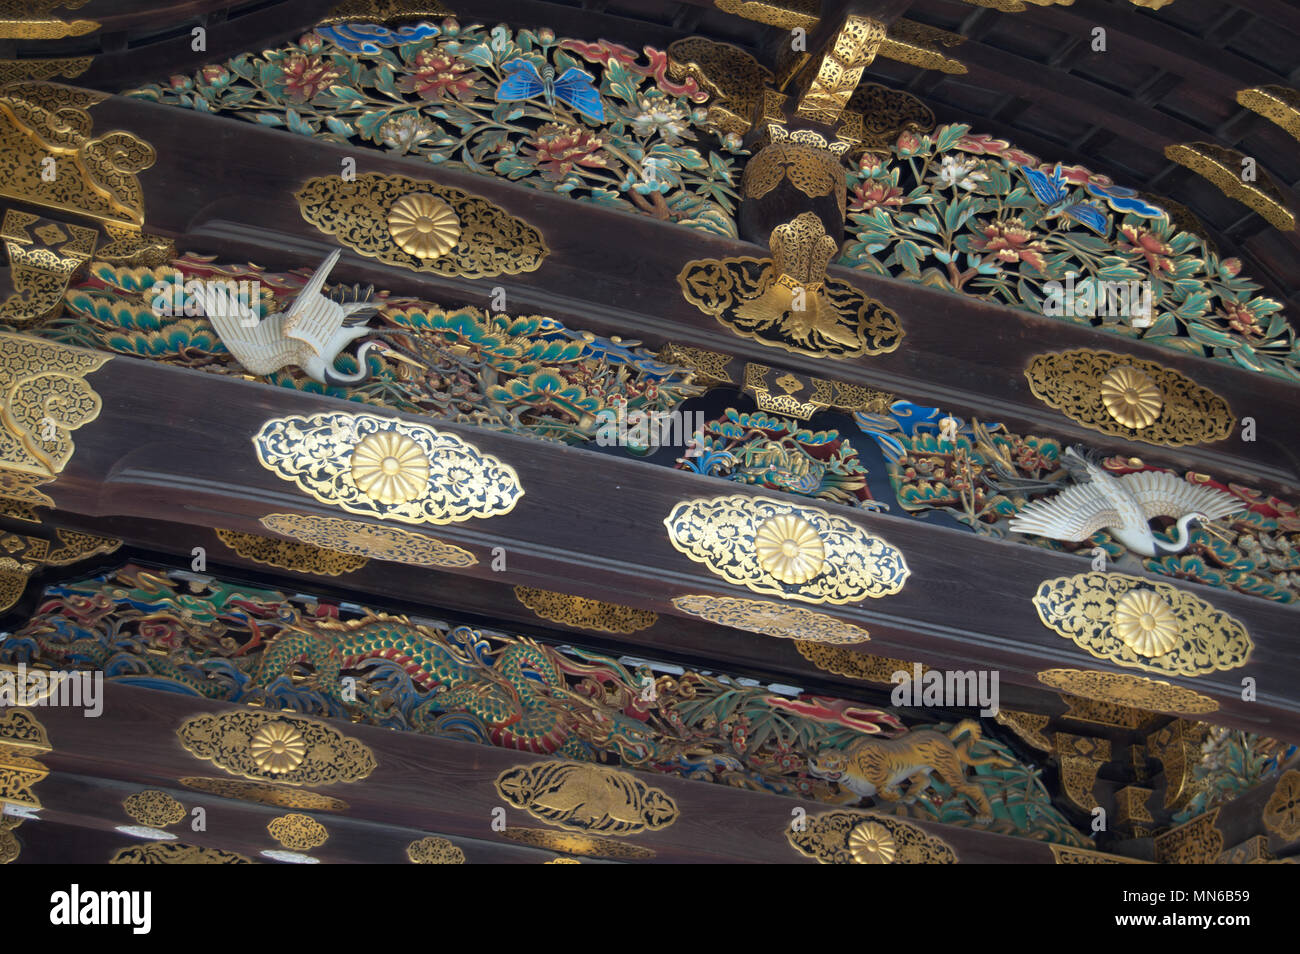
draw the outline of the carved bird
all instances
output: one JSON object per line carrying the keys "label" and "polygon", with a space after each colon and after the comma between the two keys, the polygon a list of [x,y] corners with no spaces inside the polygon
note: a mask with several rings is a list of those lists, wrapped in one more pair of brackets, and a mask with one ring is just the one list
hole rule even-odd
{"label": "carved bird", "polygon": [[[341,253],[337,248],[322,263],[300,291],[289,310],[266,316],[254,324],[241,314],[218,283],[202,283],[204,310],[226,348],[249,373],[260,376],[270,374],[284,366],[298,365],[314,380],[331,386],[350,385],[366,380],[370,373],[366,358],[370,349],[378,349],[399,360],[416,363],[379,342],[371,341],[361,345],[355,356],[360,368],[353,374],[341,374],[334,369],[333,363],[343,349],[358,338],[376,332],[366,326],[363,319],[349,323],[347,319],[357,312],[374,312],[374,306],[367,301],[334,301],[321,294],[324,283]],[[352,297],[362,297],[354,288]]]}
{"label": "carved bird", "polygon": [[[1065,454],[1075,463],[1065,462],[1078,482],[1053,497],[1028,504],[1009,524],[1012,531],[1079,543],[1103,528],[1133,552],[1146,557],[1183,552],[1189,542],[1189,527],[1195,522],[1204,523],[1240,512],[1246,505],[1225,492],[1186,482],[1167,472],[1142,471],[1115,477],[1071,448]],[[1175,541],[1167,544],[1155,537],[1148,521],[1157,516],[1177,517]]]}

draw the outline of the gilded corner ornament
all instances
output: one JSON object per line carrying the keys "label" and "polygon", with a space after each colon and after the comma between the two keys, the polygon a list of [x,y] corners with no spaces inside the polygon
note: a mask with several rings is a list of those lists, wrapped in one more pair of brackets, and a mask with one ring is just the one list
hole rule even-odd
{"label": "gilded corner ornament", "polygon": [[23,327],[54,314],[61,306],[68,284],[76,272],[90,260],[95,249],[97,237],[94,229],[53,221],[32,213],[11,209],[5,211],[0,231],[9,260],[10,280],[15,292],[0,303],[0,322],[16,327]]}
{"label": "gilded corner ornament", "polygon": [[1235,421],[1226,400],[1176,371],[1153,362],[1105,351],[1077,349],[1034,356],[1024,373],[1035,396],[1083,426],[1110,435],[1157,445],[1174,447],[1215,442],[1231,435]]}
{"label": "gilded corner ornament", "polygon": [[509,803],[539,819],[570,831],[601,835],[624,836],[667,828],[677,820],[680,811],[674,801],[662,790],[647,785],[632,773],[587,763],[545,761],[514,767],[502,773],[496,781],[497,792]]}
{"label": "gilded corner ornament", "polygon": [[1032,600],[1043,624],[1093,656],[1127,667],[1191,677],[1245,666],[1254,645],[1243,624],[1198,597],[1169,584],[1116,572],[1094,572],[1050,579],[1042,583]]}
{"label": "gilded corner ornament", "polygon": [[770,636],[820,644],[843,644],[866,642],[870,637],[866,629],[828,615],[812,611],[802,607],[768,601],[701,594],[675,596],[671,602],[679,610],[716,624]]}
{"label": "gilded corner ornament", "polygon": [[1213,698],[1183,687],[1163,681],[1125,673],[1116,673],[1093,670],[1053,669],[1037,672],[1038,681],[1051,688],[1074,695],[1105,702],[1110,702],[1157,712],[1185,715],[1199,715],[1218,711],[1220,705]]}
{"label": "gilded corner ornament", "polygon": [[759,593],[814,603],[846,604],[900,592],[910,572],[902,553],[883,539],[846,519],[814,507],[796,506],[771,498],[738,494],[711,498],[701,498],[679,502],[664,521],[673,547],[729,582]]}
{"label": "gilded corner ornament", "polygon": [[657,622],[658,616],[653,612],[587,598],[517,585],[513,590],[517,600],[539,617],[568,626],[592,631],[626,635],[648,628]]}
{"label": "gilded corner ornament", "polygon": [[258,563],[284,569],[324,576],[337,576],[355,571],[367,565],[366,557],[322,548],[311,544],[280,540],[227,529],[216,529],[216,535],[228,547],[240,556]]}
{"label": "gilded corner ornament", "polygon": [[103,366],[111,357],[48,341],[8,333],[0,335],[0,465],[3,469],[42,478],[57,477],[75,451],[70,432],[95,420],[102,410],[102,400],[86,380],[86,376]]}
{"label": "gilded corner ornament", "polygon": [[336,506],[351,513],[414,524],[446,524],[509,513],[524,493],[513,468],[453,434],[403,420],[335,411],[307,417],[276,418],[265,422],[253,440],[259,461],[267,469],[322,503]]}
{"label": "gilded corner ornament", "polygon": [[803,854],[825,864],[955,864],[958,860],[957,854],[948,843],[912,823],[899,818],[862,811],[841,810],[808,815],[802,830],[786,825],[786,835],[791,845]]}
{"label": "gilded corner ornament", "polygon": [[366,173],[346,182],[340,175],[309,179],[295,195],[304,220],[360,254],[408,270],[473,279],[535,271],[550,252],[538,229],[498,208],[485,198],[435,184],[398,175]]}
{"label": "gilded corner ornament", "polygon": [[771,259],[744,257],[688,261],[676,279],[684,297],[704,314],[711,315],[737,335],[795,354],[841,359],[892,352],[898,348],[905,334],[896,314],[851,285],[829,278],[825,272],[838,250],[838,242],[827,233],[818,215],[806,212],[772,230],[770,241]]}

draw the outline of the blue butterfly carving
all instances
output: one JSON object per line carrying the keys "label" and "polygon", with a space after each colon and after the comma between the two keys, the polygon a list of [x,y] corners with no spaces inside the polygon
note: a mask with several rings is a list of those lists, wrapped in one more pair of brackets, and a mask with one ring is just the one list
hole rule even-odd
{"label": "blue butterfly carving", "polygon": [[1106,213],[1096,205],[1086,202],[1068,203],[1070,189],[1064,179],[1059,162],[1050,175],[1021,164],[1020,169],[1028,181],[1031,189],[1040,202],[1048,207],[1044,218],[1052,218],[1059,215],[1064,215],[1101,235],[1106,235],[1108,230]]}
{"label": "blue butterfly carving", "polygon": [[1114,185],[1102,186],[1089,182],[1085,186],[1088,192],[1099,198],[1104,198],[1112,210],[1122,213],[1130,213],[1149,218],[1161,217],[1165,214],[1164,210],[1150,204],[1140,198],[1135,190]]}
{"label": "blue butterfly carving", "polygon": [[594,122],[604,122],[603,106],[591,75],[576,67],[569,68],[557,79],[553,68],[548,65],[540,72],[530,60],[518,59],[503,64],[503,69],[509,74],[497,91],[496,100],[502,102],[528,100],[541,95],[552,110],[557,98]]}

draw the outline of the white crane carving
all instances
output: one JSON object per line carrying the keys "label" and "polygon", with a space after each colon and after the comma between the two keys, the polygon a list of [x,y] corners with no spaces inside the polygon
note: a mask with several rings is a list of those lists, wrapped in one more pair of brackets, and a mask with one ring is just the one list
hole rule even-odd
{"label": "white crane carving", "polygon": [[355,312],[375,307],[367,302],[338,303],[321,294],[325,281],[341,253],[336,248],[322,263],[300,291],[288,311],[268,315],[254,324],[249,322],[218,283],[202,283],[204,310],[224,345],[245,370],[254,375],[268,375],[287,365],[300,366],[314,381],[333,386],[356,384],[370,376],[366,355],[374,347],[399,360],[415,363],[377,341],[366,342],[356,352],[359,369],[353,374],[341,374],[332,367],[337,355],[354,340],[375,332],[363,323],[347,324],[347,318]]}
{"label": "white crane carving", "polygon": [[[1167,472],[1143,471],[1115,477],[1070,448],[1065,455],[1077,461],[1087,478],[1050,498],[1031,502],[1009,522],[1012,531],[1079,543],[1103,528],[1134,553],[1147,557],[1183,552],[1189,542],[1189,528],[1193,522],[1204,523],[1232,515],[1246,508],[1244,503],[1225,492],[1187,482]],[[1171,544],[1156,539],[1148,521],[1157,516],[1176,517],[1176,537]]]}

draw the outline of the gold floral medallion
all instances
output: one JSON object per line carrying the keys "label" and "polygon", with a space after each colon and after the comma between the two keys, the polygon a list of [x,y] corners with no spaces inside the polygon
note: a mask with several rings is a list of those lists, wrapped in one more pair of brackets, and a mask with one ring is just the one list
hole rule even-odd
{"label": "gold floral medallion", "polygon": [[1180,641],[1178,620],[1170,606],[1154,592],[1147,590],[1131,590],[1117,601],[1112,626],[1114,633],[1138,655],[1149,658],[1163,655],[1174,649]]}
{"label": "gold floral medallion", "polygon": [[808,521],[794,514],[784,514],[770,518],[755,530],[754,544],[761,567],[781,582],[792,584],[802,584],[820,574],[825,561],[825,548],[820,535]]}
{"label": "gold floral medallion", "polygon": [[1140,429],[1153,424],[1159,417],[1163,404],[1162,392],[1149,376],[1128,365],[1112,368],[1101,381],[1100,388],[1103,404],[1112,418],[1125,427]]}
{"label": "gold floral medallion", "polygon": [[847,840],[848,848],[857,864],[891,864],[897,853],[897,846],[889,830],[875,822],[866,822],[851,830]]}
{"label": "gold floral medallion", "polygon": [[402,250],[423,260],[433,260],[453,249],[461,237],[460,220],[446,203],[425,192],[405,196],[395,202],[389,211],[387,221],[389,233]]}
{"label": "gold floral medallion", "polygon": [[426,488],[430,470],[429,458],[413,439],[395,431],[381,431],[365,437],[353,450],[351,469],[353,481],[362,492],[383,504],[405,503],[418,497]]}
{"label": "gold floral medallion", "polygon": [[282,774],[293,770],[301,764],[305,756],[306,746],[303,736],[296,728],[286,722],[271,722],[259,728],[255,733],[250,744],[250,750],[259,768],[274,774]]}

